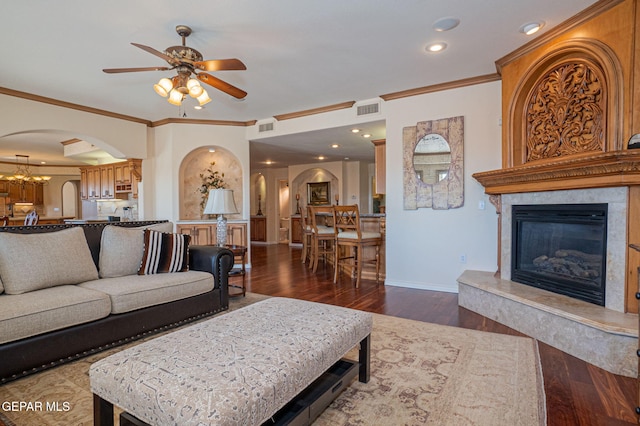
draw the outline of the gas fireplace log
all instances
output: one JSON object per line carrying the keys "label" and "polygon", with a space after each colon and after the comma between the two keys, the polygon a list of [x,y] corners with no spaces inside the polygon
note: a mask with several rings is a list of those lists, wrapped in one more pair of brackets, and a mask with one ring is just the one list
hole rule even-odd
{"label": "gas fireplace log", "polygon": [[570,258],[561,258],[557,257],[549,258],[548,256],[542,255],[533,260],[533,264],[540,270],[567,276],[585,279],[592,279],[600,276],[599,265],[596,265],[592,262],[585,262],[575,261],[576,257]]}
{"label": "gas fireplace log", "polygon": [[592,254],[585,253],[578,250],[560,249],[555,252],[555,257],[564,257],[573,256],[581,259],[587,262],[600,263],[601,259],[601,256]]}

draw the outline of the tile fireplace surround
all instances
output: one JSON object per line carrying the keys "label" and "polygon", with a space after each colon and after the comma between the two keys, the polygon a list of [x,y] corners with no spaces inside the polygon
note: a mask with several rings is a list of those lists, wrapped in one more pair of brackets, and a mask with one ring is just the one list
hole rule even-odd
{"label": "tile fireplace surround", "polygon": [[[615,374],[637,378],[638,364],[636,353],[638,338],[638,315],[625,313],[625,285],[627,242],[627,231],[628,187],[601,188],[501,194],[501,265],[500,277],[493,272],[466,271],[458,278],[459,288],[459,305],[494,320]],[[579,204],[584,203],[608,203],[606,282],[605,307],[600,306],[511,281],[511,206],[526,204]]]}

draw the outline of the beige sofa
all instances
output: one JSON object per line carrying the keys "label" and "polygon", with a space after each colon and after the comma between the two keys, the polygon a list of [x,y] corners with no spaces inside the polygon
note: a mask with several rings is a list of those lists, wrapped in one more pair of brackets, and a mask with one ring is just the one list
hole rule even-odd
{"label": "beige sofa", "polygon": [[[226,276],[233,263],[233,254],[224,248],[191,246],[188,250],[192,258],[186,256],[187,248],[180,246],[188,237],[170,233],[174,227],[169,221],[138,227],[111,225],[101,227],[97,263],[92,252],[86,226],[64,226],[36,233],[0,232],[0,357],[4,359],[0,371],[2,382],[72,359],[228,308]],[[174,273],[139,272],[141,265],[167,257],[176,265]],[[167,239],[154,247],[150,240],[155,237]],[[52,355],[43,357],[42,352]]]}

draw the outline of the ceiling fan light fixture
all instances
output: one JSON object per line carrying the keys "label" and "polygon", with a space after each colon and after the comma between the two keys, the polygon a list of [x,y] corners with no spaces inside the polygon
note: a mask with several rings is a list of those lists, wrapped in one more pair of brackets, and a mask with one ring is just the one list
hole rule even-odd
{"label": "ceiling fan light fixture", "polygon": [[163,97],[167,97],[172,89],[173,88],[173,84],[171,80],[167,78],[161,78],[158,83],[154,85],[154,89],[156,93]]}
{"label": "ceiling fan light fixture", "polygon": [[179,91],[180,90],[174,89],[172,89],[169,95],[168,102],[176,106],[180,106],[182,102],[184,94]]}
{"label": "ceiling fan light fixture", "polygon": [[189,95],[194,98],[198,98],[202,93],[204,90],[197,79],[190,78],[187,83],[187,87],[189,92]]}
{"label": "ceiling fan light fixture", "polygon": [[198,101],[200,106],[202,106],[210,102],[211,100],[206,91],[206,90],[203,89],[201,94],[197,98]]}

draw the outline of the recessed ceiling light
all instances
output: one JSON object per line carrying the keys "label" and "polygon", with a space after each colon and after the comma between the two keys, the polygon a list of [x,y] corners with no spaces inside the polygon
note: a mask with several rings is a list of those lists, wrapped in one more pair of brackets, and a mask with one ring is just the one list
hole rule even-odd
{"label": "recessed ceiling light", "polygon": [[435,53],[443,51],[447,46],[447,44],[443,42],[436,42],[438,43],[433,43],[426,46],[425,50],[428,52]]}
{"label": "recessed ceiling light", "polygon": [[460,22],[460,19],[453,17],[443,17],[434,22],[433,27],[434,31],[442,32],[450,30],[458,26]]}
{"label": "recessed ceiling light", "polygon": [[332,144],[331,147],[334,148],[334,149],[339,147],[339,145],[337,144]]}
{"label": "recessed ceiling light", "polygon": [[350,131],[353,133],[358,133],[362,130],[355,128]]}
{"label": "recessed ceiling light", "polygon": [[531,22],[533,23],[528,23],[523,25],[520,29],[519,31],[525,34],[526,35],[531,35],[537,32],[544,26],[544,22]]}
{"label": "recessed ceiling light", "polygon": [[370,138],[371,136],[371,134],[363,134],[362,137],[366,138]]}
{"label": "recessed ceiling light", "polygon": [[201,110],[205,108],[204,107],[200,105],[195,105],[193,108],[197,110]]}

